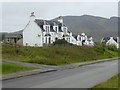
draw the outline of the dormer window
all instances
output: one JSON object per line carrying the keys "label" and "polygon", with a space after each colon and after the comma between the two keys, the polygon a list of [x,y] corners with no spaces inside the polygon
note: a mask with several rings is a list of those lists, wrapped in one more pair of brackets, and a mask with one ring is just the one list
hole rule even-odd
{"label": "dormer window", "polygon": [[57,29],[59,28],[55,27],[55,31],[57,32],[58,30]]}
{"label": "dormer window", "polygon": [[58,34],[58,26],[53,26],[56,33],[57,32]]}
{"label": "dormer window", "polygon": [[42,36],[38,34],[38,37],[40,37]]}
{"label": "dormer window", "polygon": [[63,32],[66,34],[67,32],[67,27],[62,27]]}
{"label": "dormer window", "polygon": [[46,26],[46,32],[49,32],[49,26]]}
{"label": "dormer window", "polygon": [[47,33],[51,32],[50,31],[50,25],[44,25],[44,28]]}

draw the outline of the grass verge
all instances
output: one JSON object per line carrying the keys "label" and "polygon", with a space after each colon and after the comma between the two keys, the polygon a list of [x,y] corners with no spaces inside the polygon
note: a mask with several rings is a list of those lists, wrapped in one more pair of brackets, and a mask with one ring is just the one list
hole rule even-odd
{"label": "grass verge", "polygon": [[10,60],[20,61],[23,62],[34,63],[50,65],[61,65],[74,63],[90,61],[101,59],[109,58],[118,57],[118,51],[113,49],[112,50],[108,48],[105,48],[99,45],[99,46],[92,47],[82,46],[64,45],[66,46],[52,46],[36,47],[21,47],[17,49],[14,46],[10,45],[3,45],[2,48],[2,53],[3,59]]}
{"label": "grass verge", "polygon": [[120,90],[120,81],[119,83],[120,74],[117,75],[106,81],[95,86],[90,90],[97,90],[97,88],[115,88],[113,90],[116,88],[116,89],[119,88],[119,90]]}
{"label": "grass verge", "polygon": [[27,67],[23,66],[14,64],[2,63],[0,63],[0,67],[2,67],[2,69],[0,70],[2,70],[0,74],[4,74],[2,75],[6,74],[18,72],[22,71],[33,70],[35,68]]}
{"label": "grass verge", "polygon": [[2,63],[0,61],[0,76],[2,73]]}

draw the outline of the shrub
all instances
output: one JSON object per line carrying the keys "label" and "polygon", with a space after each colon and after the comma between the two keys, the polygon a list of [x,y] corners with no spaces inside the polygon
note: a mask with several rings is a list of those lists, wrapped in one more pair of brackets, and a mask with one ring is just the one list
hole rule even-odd
{"label": "shrub", "polygon": [[108,45],[107,48],[108,49],[112,51],[117,51],[117,47],[116,49],[115,45]]}
{"label": "shrub", "polygon": [[59,39],[55,41],[54,44],[57,45],[64,45],[69,43],[64,39]]}

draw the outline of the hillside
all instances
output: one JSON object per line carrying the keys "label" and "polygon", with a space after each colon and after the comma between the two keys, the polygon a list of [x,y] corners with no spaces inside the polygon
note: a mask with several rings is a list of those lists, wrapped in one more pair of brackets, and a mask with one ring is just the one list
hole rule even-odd
{"label": "hillside", "polygon": [[41,47],[22,47],[15,49],[16,48],[12,45],[9,45],[5,44],[7,45],[2,45],[2,58],[6,60],[12,60],[24,62],[33,63],[43,64],[50,65],[59,65],[70,64],[79,62],[83,62],[96,60],[103,59],[107,58],[118,57],[118,52],[114,47],[110,47],[106,48],[101,46],[102,45],[97,45],[94,47],[89,47],[83,46],[85,47],[67,45],[63,46],[65,45],[61,45],[49,46],[50,47],[45,46],[40,48]]}
{"label": "hillside", "polygon": [[[92,35],[95,40],[96,41],[100,41],[102,37],[108,36],[112,36],[116,37],[118,33],[118,17],[111,17],[110,19],[106,18],[93,16],[88,15],[84,15],[82,16],[63,16],[64,22],[67,27],[68,25],[69,30],[73,32],[74,33],[79,33],[77,34],[84,32],[88,35]],[[56,18],[52,20],[57,20],[57,18]]]}

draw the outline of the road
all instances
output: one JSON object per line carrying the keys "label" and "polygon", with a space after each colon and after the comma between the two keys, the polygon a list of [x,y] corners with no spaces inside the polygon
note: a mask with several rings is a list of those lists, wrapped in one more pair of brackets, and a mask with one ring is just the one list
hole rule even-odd
{"label": "road", "polygon": [[57,71],[53,72],[46,73],[30,76],[15,79],[7,80],[2,82],[3,88],[90,88],[97,84],[106,80],[112,77],[112,76],[117,74],[118,72],[118,60],[114,60],[114,61],[103,62],[95,64],[89,65],[84,66],[72,69],[62,70]]}

